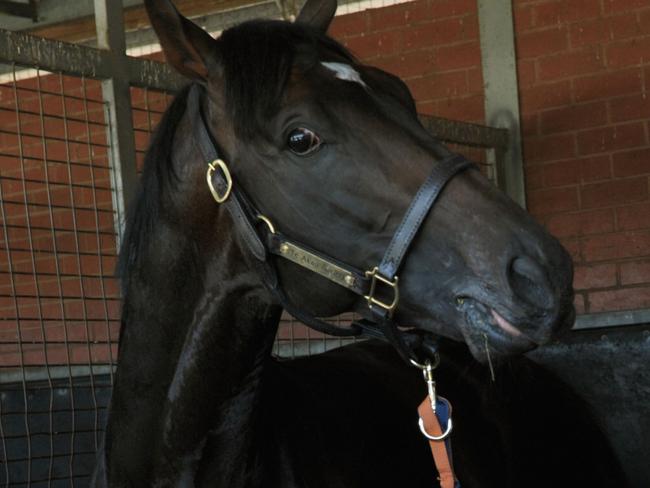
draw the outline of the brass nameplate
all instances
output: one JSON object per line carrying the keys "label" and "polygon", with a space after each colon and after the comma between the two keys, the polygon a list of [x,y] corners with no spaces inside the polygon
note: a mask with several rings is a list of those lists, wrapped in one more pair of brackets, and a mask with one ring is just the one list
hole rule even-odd
{"label": "brass nameplate", "polygon": [[287,259],[320,275],[338,284],[347,288],[353,288],[356,280],[353,274],[342,268],[325,260],[320,257],[289,242],[283,242],[280,247],[280,254]]}

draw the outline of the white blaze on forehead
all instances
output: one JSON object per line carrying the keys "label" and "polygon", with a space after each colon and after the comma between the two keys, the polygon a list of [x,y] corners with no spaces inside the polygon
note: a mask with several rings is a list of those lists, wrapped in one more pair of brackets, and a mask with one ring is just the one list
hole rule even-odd
{"label": "white blaze on forehead", "polygon": [[324,67],[334,73],[336,78],[346,81],[354,82],[360,84],[366,89],[366,85],[361,78],[359,73],[353,68],[349,65],[343,63],[329,62],[320,62]]}

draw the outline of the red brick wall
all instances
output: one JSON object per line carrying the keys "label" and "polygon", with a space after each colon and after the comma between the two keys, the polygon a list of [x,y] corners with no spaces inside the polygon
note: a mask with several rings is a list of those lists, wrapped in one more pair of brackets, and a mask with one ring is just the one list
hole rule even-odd
{"label": "red brick wall", "polygon": [[[2,194],[0,221],[0,366],[4,370],[22,366],[109,363],[115,359],[119,327],[119,286],[113,275],[116,262],[116,245],[104,107],[99,81],[46,75],[0,86],[0,182]],[[137,157],[140,165],[152,129],[157,123],[169,100],[168,96],[146,90],[132,89]]]}
{"label": "red brick wall", "polygon": [[[581,313],[650,307],[650,201],[647,181],[650,175],[650,101],[646,96],[650,83],[650,0],[515,0],[514,5],[526,177],[529,210],[572,251],[576,265],[577,306]],[[26,364],[43,364],[46,352],[50,363],[66,363],[68,351],[74,363],[108,360],[107,340],[116,341],[119,311],[118,288],[111,276],[115,258],[110,195],[102,107],[85,112],[79,80],[67,79],[63,89],[57,77],[43,77],[40,88],[53,93],[42,97],[45,114],[45,136],[48,153],[50,188],[49,198],[56,204],[50,216],[44,167],[38,96],[28,91],[20,94],[21,130],[35,135],[22,137],[24,154],[34,158],[25,161],[28,203],[25,207],[22,188],[13,86],[0,86],[0,173],[10,241],[0,238],[0,366]],[[421,0],[337,17],[330,31],[364,61],[400,75],[412,89],[420,112],[468,121],[484,122],[483,94],[476,0]],[[152,128],[169,99],[133,89],[135,136],[140,163]],[[32,264],[26,227],[27,209],[33,229],[35,260]],[[14,303],[7,248],[11,249],[16,290],[18,306]],[[88,98],[100,100],[99,84],[89,81],[86,87]],[[68,156],[75,162],[71,187],[66,165],[52,161],[65,161]],[[69,96],[66,100],[67,124],[62,123],[62,88]],[[73,213],[81,231],[77,245],[72,232]],[[21,88],[38,89],[36,79],[19,82]],[[16,324],[21,326],[23,345],[19,347]],[[64,275],[59,288],[55,262]],[[89,190],[93,170],[97,190]],[[93,129],[87,133],[85,117],[89,117]],[[66,349],[64,329],[73,345]],[[76,256],[77,246],[84,253],[78,263]],[[52,234],[51,219],[60,230]],[[54,255],[54,238],[59,256]]]}
{"label": "red brick wall", "polygon": [[[650,202],[648,184],[650,173],[650,98],[650,0],[514,0],[514,9],[528,209],[572,252],[576,266],[577,305],[579,312],[595,312],[650,307]],[[480,50],[475,0],[419,0],[409,3],[336,18],[330,33],[348,46],[361,60],[388,70],[402,77],[409,84],[421,112],[468,121],[484,122]]]}
{"label": "red brick wall", "polygon": [[650,0],[523,1],[515,1],[515,19],[529,210],[570,248],[576,264],[575,284],[579,309],[592,312],[650,307],[650,202],[648,184],[650,173],[650,143],[649,136],[650,100],[647,93],[650,86]]}
{"label": "red brick wall", "polygon": [[418,110],[422,113],[469,121],[483,122],[484,116],[481,64],[476,4],[476,0],[420,0],[388,7],[373,9],[360,13],[336,17],[328,33],[340,41],[362,60],[400,76],[409,86],[418,104]]}

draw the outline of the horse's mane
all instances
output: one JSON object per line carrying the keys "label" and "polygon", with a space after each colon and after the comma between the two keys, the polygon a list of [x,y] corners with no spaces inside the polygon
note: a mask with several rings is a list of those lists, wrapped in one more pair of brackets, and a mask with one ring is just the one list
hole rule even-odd
{"label": "horse's mane", "polygon": [[[265,122],[279,107],[284,89],[295,65],[304,72],[321,61],[334,58],[354,61],[352,55],[340,44],[309,27],[299,24],[268,20],[257,20],[247,22],[224,31],[218,42],[223,73],[227,116],[232,122],[238,137],[247,140],[263,135],[265,131]],[[123,298],[127,295],[128,272],[138,258],[148,247],[153,225],[159,219],[162,201],[169,198],[167,190],[172,189],[176,177],[171,157],[176,129],[185,111],[187,99],[191,88],[205,90],[201,85],[190,84],[179,92],[166,111],[152,137],[145,157],[143,170],[135,196],[129,207],[116,275],[121,278]]]}

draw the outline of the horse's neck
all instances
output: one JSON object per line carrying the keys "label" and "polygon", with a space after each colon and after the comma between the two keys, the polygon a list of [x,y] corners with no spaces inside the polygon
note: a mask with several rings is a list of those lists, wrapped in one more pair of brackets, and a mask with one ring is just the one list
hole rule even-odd
{"label": "horse's neck", "polygon": [[[258,279],[246,264],[240,250],[232,238],[232,229],[223,229],[215,236],[218,253],[202,261],[200,247],[182,232],[177,232],[162,220],[154,229],[150,241],[154,244],[129,273],[129,291],[125,299],[118,372],[114,389],[106,441],[107,471],[113,485],[120,486],[151,486],[156,481],[162,486],[182,486],[194,476],[208,432],[213,431],[212,442],[223,441],[224,455],[231,459],[252,442],[250,428],[258,399],[258,388],[264,363],[268,357],[279,319],[279,309],[268,306]],[[183,157],[198,157],[186,153]]]}

